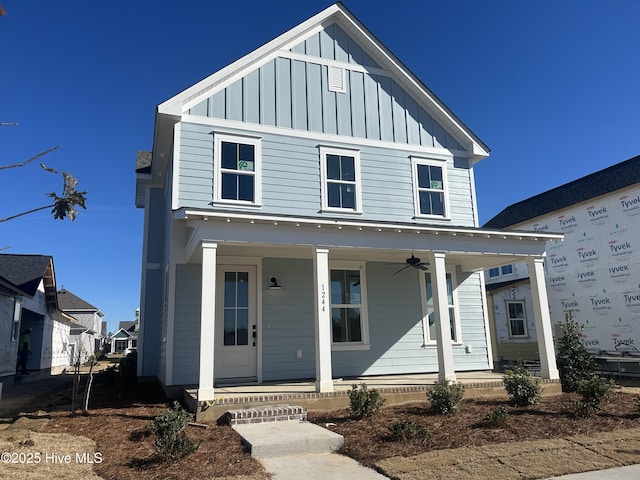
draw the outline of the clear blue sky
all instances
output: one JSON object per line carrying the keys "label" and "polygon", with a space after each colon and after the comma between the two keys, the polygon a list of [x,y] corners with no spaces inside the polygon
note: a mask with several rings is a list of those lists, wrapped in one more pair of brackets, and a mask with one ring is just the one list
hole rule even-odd
{"label": "clear blue sky", "polygon": [[[74,221],[54,221],[46,211],[0,224],[0,247],[4,253],[37,253],[53,255],[59,288],[63,286],[104,311],[112,331],[120,320],[132,320],[139,301],[142,213],[134,205],[136,151],[151,149],[155,106],[330,5],[330,1],[300,0],[267,1],[143,0],[86,1],[0,0],[9,15],[0,19],[0,122],[19,122],[18,127],[0,127],[0,166],[19,162],[58,144],[64,147],[41,160],[50,167],[72,172],[88,195],[87,209]],[[475,173],[481,225],[510,204],[640,154],[640,0],[498,0],[416,1],[348,0],[343,3],[492,149],[491,156],[477,166]],[[61,190],[62,177],[45,172],[36,163],[0,173],[0,218],[48,203],[44,193]]]}

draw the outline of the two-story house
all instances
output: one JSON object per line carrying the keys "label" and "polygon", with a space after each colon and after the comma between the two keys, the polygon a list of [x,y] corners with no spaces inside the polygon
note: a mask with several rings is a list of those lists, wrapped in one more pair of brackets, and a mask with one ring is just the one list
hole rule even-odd
{"label": "two-story house", "polygon": [[544,377],[557,378],[543,273],[544,241],[562,236],[550,234],[479,229],[472,167],[487,156],[490,149],[413,74],[342,4],[337,3],[158,106],[152,152],[138,154],[136,205],[145,209],[138,374],[158,378],[169,393],[187,385],[196,386],[199,402],[214,399],[214,386],[225,382],[246,383],[313,378],[318,392],[333,391],[333,377],[438,372],[439,378],[455,380],[457,372],[493,368],[482,271],[515,258],[530,262]]}
{"label": "two-story house", "polygon": [[104,315],[98,308],[64,288],[58,291],[58,297],[59,307],[61,311],[77,320],[77,325],[71,330],[71,338],[74,352],[73,363],[77,362],[84,363],[88,360],[90,356],[95,355],[102,346],[104,340],[101,333],[102,327],[102,320]]}

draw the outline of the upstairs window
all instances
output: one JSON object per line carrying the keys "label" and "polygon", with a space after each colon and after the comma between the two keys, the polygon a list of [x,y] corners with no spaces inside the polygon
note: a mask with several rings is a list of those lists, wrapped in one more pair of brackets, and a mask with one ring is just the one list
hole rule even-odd
{"label": "upstairs window", "polygon": [[214,142],[214,168],[215,172],[214,195],[214,201],[221,202],[254,205],[260,204],[260,179],[261,147],[260,140],[254,138],[216,134]]}
{"label": "upstairs window", "polygon": [[320,147],[322,184],[322,210],[337,211],[348,213],[361,213],[360,159],[358,151]]}
{"label": "upstairs window", "polygon": [[418,217],[432,217],[449,218],[447,190],[446,165],[444,161],[432,160],[416,158],[412,158],[412,162],[414,193],[415,215]]}
{"label": "upstairs window", "polygon": [[512,274],[513,272],[513,266],[514,265],[510,264],[501,267],[501,271],[502,275]]}
{"label": "upstairs window", "polygon": [[500,274],[500,270],[498,267],[494,267],[489,270],[489,277],[491,278],[498,277]]}

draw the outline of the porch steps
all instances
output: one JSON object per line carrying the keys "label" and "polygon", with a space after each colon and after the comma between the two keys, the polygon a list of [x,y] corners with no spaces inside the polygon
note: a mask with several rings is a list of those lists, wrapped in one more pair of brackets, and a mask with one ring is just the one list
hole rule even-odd
{"label": "porch steps", "polygon": [[335,451],[341,447],[344,441],[343,436],[306,421],[307,415],[306,408],[300,406],[280,405],[257,407],[227,411],[220,419],[219,423],[231,425],[234,430],[240,434],[251,455],[257,458],[272,458],[293,455],[330,453]]}
{"label": "porch steps", "polygon": [[306,421],[307,417],[307,412],[306,408],[300,406],[278,405],[273,405],[269,406],[263,406],[243,409],[229,410],[219,419],[218,423],[232,426],[244,424],[254,424],[284,421]]}

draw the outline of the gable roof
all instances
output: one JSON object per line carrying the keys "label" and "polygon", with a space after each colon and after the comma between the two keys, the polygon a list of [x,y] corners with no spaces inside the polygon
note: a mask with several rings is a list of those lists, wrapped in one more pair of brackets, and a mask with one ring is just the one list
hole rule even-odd
{"label": "gable roof", "polygon": [[135,329],[136,321],[123,321],[119,322],[119,329],[121,329],[129,332],[133,332]]}
{"label": "gable roof", "polygon": [[[436,120],[446,129],[454,133],[457,140],[469,153],[471,161],[477,161],[488,156],[489,148],[417,77],[355,17],[342,3],[338,2],[260,47],[157,106],[158,114],[154,137],[154,144],[168,141],[163,132],[167,132],[177,120],[190,109],[219,89],[264,64],[277,56],[279,52],[291,47],[331,24],[335,23],[356,40],[380,67],[387,70],[426,107]],[[160,149],[163,153],[169,146],[165,145]],[[153,163],[161,159],[156,159],[155,146]]]}
{"label": "gable roof", "polygon": [[63,311],[70,311],[77,312],[81,311],[90,312],[96,312],[101,313],[98,308],[87,302],[66,289],[64,288],[58,291],[58,298],[59,308]]}
{"label": "gable roof", "polygon": [[624,188],[640,182],[640,155],[550,190],[516,203],[506,208],[486,223],[482,228],[505,228],[578,203]]}
{"label": "gable roof", "polygon": [[57,308],[57,298],[55,286],[55,275],[53,265],[53,257],[46,255],[6,254],[0,254],[0,276],[7,282],[28,296],[33,297],[36,293],[41,281],[44,282],[45,290],[45,296],[47,304]]}

